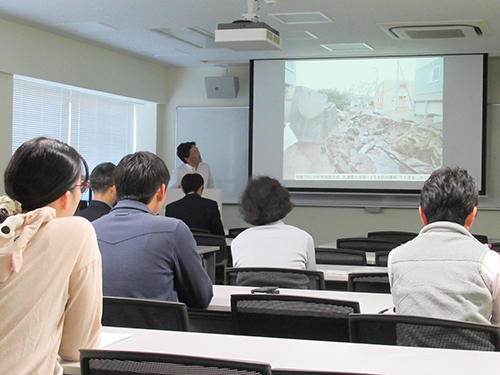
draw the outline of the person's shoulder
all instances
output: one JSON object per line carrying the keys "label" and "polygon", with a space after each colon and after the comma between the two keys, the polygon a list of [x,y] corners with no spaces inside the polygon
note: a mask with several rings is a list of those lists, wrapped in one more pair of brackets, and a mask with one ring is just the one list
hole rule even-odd
{"label": "person's shoulder", "polygon": [[200,196],[202,202],[203,201],[205,204],[213,206],[218,206],[217,201],[216,201],[212,199],[207,198]]}
{"label": "person's shoulder", "polygon": [[48,224],[50,227],[50,229],[66,230],[77,233],[84,233],[82,234],[90,233],[94,233],[94,229],[91,223],[86,218],[79,216],[69,216],[71,217],[56,218],[52,219]]}
{"label": "person's shoulder", "polygon": [[72,254],[83,260],[87,259],[85,262],[87,263],[97,258],[100,254],[98,250],[96,232],[91,222],[82,217],[76,216],[69,216],[71,217],[55,218],[48,222],[46,228],[49,234],[54,241],[62,241],[62,245],[60,250],[67,249]]}

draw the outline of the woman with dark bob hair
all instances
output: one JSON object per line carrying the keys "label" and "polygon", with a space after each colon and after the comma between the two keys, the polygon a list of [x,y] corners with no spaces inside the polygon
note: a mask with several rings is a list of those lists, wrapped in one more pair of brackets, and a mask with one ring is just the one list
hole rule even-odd
{"label": "woman with dark bob hair", "polygon": [[293,208],[293,204],[290,200],[290,193],[277,180],[263,175],[249,181],[241,195],[239,204],[242,217],[248,223],[255,226],[240,233],[231,244],[234,267],[268,267],[316,270],[313,238],[306,232],[293,226],[284,224],[282,220]]}
{"label": "woman with dark bob hair", "polygon": [[73,148],[59,141],[46,138],[36,138],[26,142],[18,148],[5,169],[4,178],[5,191],[8,195],[0,198],[0,374],[62,374],[62,368],[58,362],[58,355],[67,360],[79,360],[79,348],[94,348],[98,346],[102,305],[102,280],[101,259],[93,226],[85,218],[73,217],[82,193],[88,188],[88,167],[81,155]]}

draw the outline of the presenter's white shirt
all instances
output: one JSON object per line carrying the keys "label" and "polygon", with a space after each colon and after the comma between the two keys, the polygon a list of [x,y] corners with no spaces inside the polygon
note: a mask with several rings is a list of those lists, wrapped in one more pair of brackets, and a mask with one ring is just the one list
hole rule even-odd
{"label": "presenter's white shirt", "polygon": [[204,181],[204,188],[214,188],[214,181],[211,172],[210,167],[207,163],[201,162],[196,169],[187,163],[182,164],[173,170],[171,174],[171,179],[167,187],[168,188],[181,188],[181,182],[183,177],[187,174],[194,173],[198,173],[203,177]]}
{"label": "presenter's white shirt", "polygon": [[245,230],[234,239],[231,244],[231,250],[233,258],[233,263],[235,267],[263,267],[301,269],[316,270],[314,243],[313,238],[306,232],[296,227],[284,224],[281,220],[270,224],[252,227]]}

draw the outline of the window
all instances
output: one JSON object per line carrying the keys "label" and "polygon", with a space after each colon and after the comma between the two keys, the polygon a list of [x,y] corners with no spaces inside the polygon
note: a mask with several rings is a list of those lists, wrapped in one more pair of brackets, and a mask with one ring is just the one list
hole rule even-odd
{"label": "window", "polygon": [[135,145],[135,126],[136,106],[141,104],[131,99],[60,84],[19,76],[14,76],[13,118],[13,135],[12,144],[13,152],[25,141],[38,136],[44,136],[58,139],[69,144],[78,150],[86,160],[91,170],[98,163],[110,161],[116,164],[125,155],[134,151]]}
{"label": "window", "polygon": [[439,81],[440,77],[440,67],[438,66],[433,68],[428,72],[427,83],[431,83]]}

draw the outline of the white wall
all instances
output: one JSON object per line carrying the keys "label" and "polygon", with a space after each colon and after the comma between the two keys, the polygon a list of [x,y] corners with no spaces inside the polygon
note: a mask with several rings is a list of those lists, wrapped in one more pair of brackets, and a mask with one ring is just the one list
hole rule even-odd
{"label": "white wall", "polygon": [[[0,139],[0,165],[3,171],[11,155],[13,74],[17,74],[51,81],[159,103],[162,111],[167,100],[167,67],[98,47],[75,41],[39,30],[0,19],[0,99],[0,125],[2,132]],[[156,120],[155,107],[151,112],[142,111],[142,120],[154,125],[147,130],[154,133],[153,139],[156,143]],[[138,145],[142,149],[154,150],[156,145],[151,143],[151,139],[141,136]],[[159,126],[165,127],[160,121]],[[0,189],[3,192],[3,183]]]}
{"label": "white wall", "polygon": [[[176,113],[176,107],[193,107],[244,106],[248,105],[249,81],[249,69],[247,65],[244,67],[229,67],[226,75],[226,68],[211,67],[209,68],[168,68],[168,103],[165,109],[165,122],[167,125],[164,129],[159,129],[159,139],[158,152],[166,162],[170,170],[174,168],[176,155],[175,133]],[[236,76],[239,80],[239,93],[236,99],[208,99],[206,94],[204,77],[221,76],[225,75]],[[204,150],[200,150],[202,154]]]}
{"label": "white wall", "polygon": [[79,42],[11,22],[0,19],[0,72],[22,75],[115,94],[165,104],[167,100],[167,71],[165,67],[130,56],[118,53],[102,48]]}

